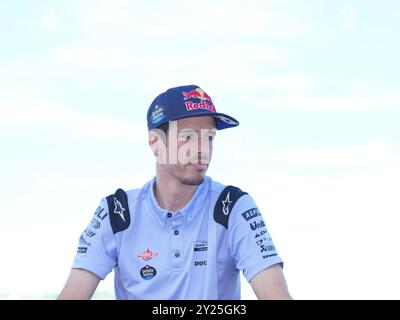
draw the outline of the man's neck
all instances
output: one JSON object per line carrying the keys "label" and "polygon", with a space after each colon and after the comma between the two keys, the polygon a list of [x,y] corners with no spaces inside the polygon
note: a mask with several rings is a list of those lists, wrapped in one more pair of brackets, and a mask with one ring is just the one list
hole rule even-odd
{"label": "man's neck", "polygon": [[[184,208],[191,199],[196,191],[198,186],[196,185],[185,185],[176,180],[166,176],[157,172],[156,179],[153,190],[155,198],[159,206],[164,209],[173,212],[178,211]],[[162,192],[159,191],[162,190]]]}

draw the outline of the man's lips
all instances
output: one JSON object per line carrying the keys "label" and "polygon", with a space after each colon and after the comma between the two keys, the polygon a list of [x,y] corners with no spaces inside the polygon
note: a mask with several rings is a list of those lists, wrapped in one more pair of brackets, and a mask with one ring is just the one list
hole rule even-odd
{"label": "man's lips", "polygon": [[194,168],[197,170],[203,170],[207,168],[208,166],[208,164],[204,164],[198,163],[196,164],[190,164],[186,165]]}

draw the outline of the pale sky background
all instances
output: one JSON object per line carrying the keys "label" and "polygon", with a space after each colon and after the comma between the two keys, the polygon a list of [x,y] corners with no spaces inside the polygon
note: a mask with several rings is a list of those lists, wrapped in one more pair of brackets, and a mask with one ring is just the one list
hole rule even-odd
{"label": "pale sky background", "polygon": [[[233,184],[250,193],[256,200],[285,264],[284,270],[291,294],[298,299],[399,299],[400,275],[399,245],[400,209],[400,66],[399,62],[400,2],[393,0],[326,1],[318,0],[177,1],[79,0],[0,0],[0,194],[1,204],[0,245],[1,251],[0,298],[53,298],[63,287],[76,251],[79,236],[89,222],[101,198],[121,187],[128,189],[140,187],[154,175],[154,162],[146,143],[146,111],[154,97],[174,85],[199,84],[213,99],[217,110],[232,115],[241,122],[239,127],[219,132],[215,141],[215,152],[209,175],[224,184]],[[112,274],[99,287],[95,298],[113,298],[113,278]],[[255,298],[249,286],[244,280],[242,298]]]}

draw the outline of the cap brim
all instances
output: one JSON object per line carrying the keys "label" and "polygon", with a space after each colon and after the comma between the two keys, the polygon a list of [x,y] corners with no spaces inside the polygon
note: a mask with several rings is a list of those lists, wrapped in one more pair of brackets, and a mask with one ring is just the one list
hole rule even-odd
{"label": "cap brim", "polygon": [[[186,115],[172,119],[168,120],[173,121],[186,118],[199,117],[210,116],[214,118],[216,123],[216,129],[219,130],[223,130],[223,129],[235,127],[239,125],[239,123],[237,120],[230,116],[222,113],[214,113],[209,112],[205,113],[200,113],[196,114]],[[162,121],[157,126],[157,127],[167,122],[167,121]]]}
{"label": "cap brim", "polygon": [[234,118],[228,115],[221,113],[214,113],[210,115],[216,120],[216,129],[219,130],[235,127],[239,125],[239,122]]}

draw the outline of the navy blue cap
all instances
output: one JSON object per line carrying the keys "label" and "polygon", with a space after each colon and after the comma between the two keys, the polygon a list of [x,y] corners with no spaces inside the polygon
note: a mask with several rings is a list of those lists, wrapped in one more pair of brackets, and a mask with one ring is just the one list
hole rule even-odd
{"label": "navy blue cap", "polygon": [[214,118],[216,123],[216,129],[220,130],[232,127],[238,126],[239,122],[232,117],[222,113],[217,112],[210,96],[199,87],[195,85],[188,85],[168,89],[167,91],[157,96],[150,106],[147,113],[147,121],[148,129],[150,130],[170,121],[191,117],[206,116],[210,116]]}

